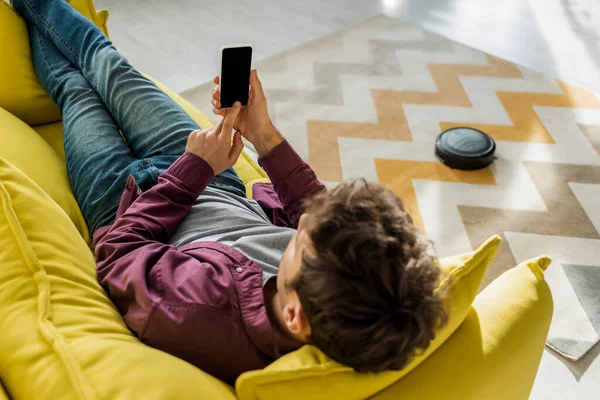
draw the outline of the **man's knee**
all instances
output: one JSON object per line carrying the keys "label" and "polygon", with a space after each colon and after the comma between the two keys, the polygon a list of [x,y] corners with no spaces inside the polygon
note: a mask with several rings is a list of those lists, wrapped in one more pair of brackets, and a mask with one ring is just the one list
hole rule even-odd
{"label": "man's knee", "polygon": [[88,73],[93,73],[99,80],[99,82],[112,83],[120,76],[128,73],[133,70],[125,57],[124,57],[109,43],[104,44],[93,51],[88,66]]}

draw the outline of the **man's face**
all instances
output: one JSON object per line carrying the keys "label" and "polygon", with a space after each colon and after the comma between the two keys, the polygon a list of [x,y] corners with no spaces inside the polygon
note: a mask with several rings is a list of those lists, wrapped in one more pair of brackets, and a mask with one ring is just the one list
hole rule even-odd
{"label": "man's face", "polygon": [[289,289],[287,289],[285,284],[294,280],[294,279],[300,271],[302,263],[302,254],[310,246],[310,239],[308,233],[305,229],[310,214],[303,214],[300,219],[297,232],[290,241],[284,253],[279,265],[279,269],[277,279],[277,290],[284,306],[289,299]]}

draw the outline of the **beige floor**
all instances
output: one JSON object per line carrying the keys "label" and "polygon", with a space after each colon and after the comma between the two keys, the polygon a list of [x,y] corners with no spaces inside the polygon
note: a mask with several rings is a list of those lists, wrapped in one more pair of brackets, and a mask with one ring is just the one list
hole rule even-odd
{"label": "beige floor", "polygon": [[110,27],[114,42],[135,66],[158,78],[176,91],[182,91],[209,80],[217,72],[219,48],[224,44],[249,43],[254,46],[256,60],[260,60],[378,14],[383,14],[409,22],[454,40],[532,69],[576,83],[600,90],[600,2],[596,0],[329,0],[277,0],[222,0],[215,2],[196,0],[95,0],[96,5],[111,10]]}
{"label": "beige floor", "polygon": [[[188,89],[206,81],[218,72],[218,48],[224,44],[244,42],[254,45],[256,61],[381,13],[410,22],[452,39],[541,72],[592,88],[600,92],[600,48],[597,39],[600,35],[600,3],[596,0],[506,0],[501,2],[485,0],[385,0],[378,1],[305,0],[301,2],[256,0],[252,2],[224,1],[217,3],[188,0],[167,1],[96,0],[97,4],[111,10],[110,29],[115,43],[134,65],[163,81],[177,91]],[[600,393],[600,346],[596,346],[585,358],[576,364],[569,363],[549,351],[545,352],[531,399],[593,399]]]}

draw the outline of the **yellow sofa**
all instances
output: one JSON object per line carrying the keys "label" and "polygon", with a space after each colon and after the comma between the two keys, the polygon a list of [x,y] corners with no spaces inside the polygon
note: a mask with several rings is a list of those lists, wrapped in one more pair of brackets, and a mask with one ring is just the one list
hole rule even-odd
{"label": "yellow sofa", "polygon": [[[145,346],[127,329],[118,313],[95,279],[95,263],[89,247],[90,238],[79,209],[71,192],[65,167],[60,116],[55,106],[41,87],[32,67],[24,22],[8,5],[0,0],[0,35],[11,39],[0,41],[0,256],[0,398],[29,399],[308,399],[526,399],[531,389],[541,357],[552,314],[552,296],[542,274],[551,262],[545,256],[530,260],[507,272],[478,294],[482,278],[499,245],[499,237],[492,237],[474,251],[439,261],[448,278],[450,323],[439,333],[429,348],[416,356],[402,371],[391,371],[379,374],[359,374],[329,359],[315,347],[307,346],[285,356],[263,370],[247,372],[240,377],[233,388],[179,359]],[[244,154],[235,165],[251,196],[252,183],[266,180],[265,173]],[[72,5],[106,32],[107,11],[96,12],[91,0],[71,0]],[[203,127],[211,125],[212,121],[186,101],[157,83]]]}

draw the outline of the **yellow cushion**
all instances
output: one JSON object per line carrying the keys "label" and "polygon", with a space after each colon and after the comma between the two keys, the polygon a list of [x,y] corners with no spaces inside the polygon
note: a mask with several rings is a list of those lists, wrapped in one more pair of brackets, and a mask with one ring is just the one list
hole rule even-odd
{"label": "yellow cushion", "polygon": [[0,375],[7,391],[15,398],[32,399],[159,399],[179,398],[200,399],[234,399],[232,388],[185,362],[140,343],[126,327],[119,314],[97,282],[93,255],[80,235],[63,211],[39,186],[12,165],[0,158],[0,333]]}
{"label": "yellow cushion", "polygon": [[[5,1],[0,1],[0,52],[2,59],[0,66],[0,106],[30,125],[46,123],[60,120],[60,114],[56,105],[43,88],[37,76],[32,62],[27,30],[24,20]],[[71,5],[103,29],[105,21],[98,17],[91,0],[71,0]]]}
{"label": "yellow cushion", "polygon": [[35,131],[55,152],[61,159],[64,165],[66,160],[65,156],[64,147],[63,126],[62,121],[55,122],[41,125],[37,125],[30,127]]}
{"label": "yellow cushion", "polygon": [[4,110],[0,108],[0,156],[14,165],[40,186],[66,213],[79,232],[87,241],[89,237],[88,230],[78,205],[72,193],[64,161],[57,154],[39,135],[26,124]]}
{"label": "yellow cushion", "polygon": [[252,371],[244,374],[236,381],[236,390],[241,400],[300,399],[330,399],[334,398],[353,399],[364,399],[384,389],[410,372],[441,346],[462,323],[470,309],[484,275],[500,244],[500,237],[492,236],[476,250],[462,255],[440,259],[440,265],[446,276],[449,286],[448,298],[449,322],[436,336],[429,347],[421,354],[417,356],[401,371],[389,371],[377,374],[358,374],[351,369],[330,359],[314,346],[306,346],[277,360],[262,371]]}
{"label": "yellow cushion", "polygon": [[477,296],[467,317],[457,331],[433,354],[415,370],[372,399],[375,400],[405,400],[442,399],[446,400],[485,399],[503,400],[528,399],[538,368],[552,316],[553,305],[551,292],[543,276],[543,272],[551,261],[546,257],[539,257],[522,263],[499,277]]}
{"label": "yellow cushion", "polygon": [[8,400],[8,396],[5,391],[2,383],[0,381],[0,400]]}

